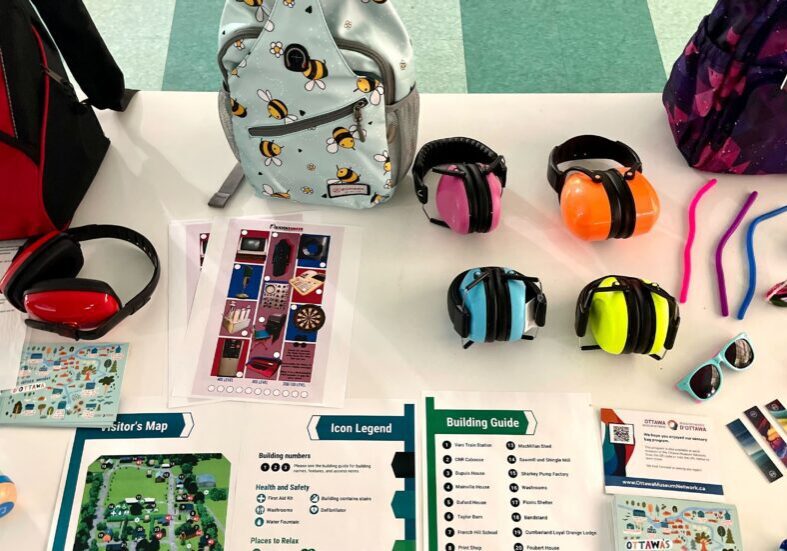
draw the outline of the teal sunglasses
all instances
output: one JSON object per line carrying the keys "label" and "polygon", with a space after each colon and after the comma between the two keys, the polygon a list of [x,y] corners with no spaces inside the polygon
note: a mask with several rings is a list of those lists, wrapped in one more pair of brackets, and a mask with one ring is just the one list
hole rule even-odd
{"label": "teal sunglasses", "polygon": [[741,333],[725,345],[717,356],[699,366],[691,372],[677,384],[677,388],[688,393],[696,400],[701,402],[709,400],[719,392],[723,381],[722,365],[735,371],[743,371],[752,366],[755,357],[753,345],[746,333]]}

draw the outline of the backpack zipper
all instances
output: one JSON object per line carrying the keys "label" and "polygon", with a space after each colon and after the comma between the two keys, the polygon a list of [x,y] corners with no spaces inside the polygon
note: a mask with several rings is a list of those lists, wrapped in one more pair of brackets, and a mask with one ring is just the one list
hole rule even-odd
{"label": "backpack zipper", "polygon": [[17,138],[18,134],[14,113],[14,109],[10,91],[10,84],[7,76],[5,64],[2,49],[0,49],[0,77],[3,81],[7,97],[6,98],[10,117],[12,136],[13,138]]}
{"label": "backpack zipper", "polygon": [[393,67],[388,61],[376,51],[360,43],[336,37],[335,41],[339,49],[359,53],[370,58],[377,64],[380,69],[386,96],[386,104],[391,104],[395,103],[396,93],[396,81]]}
{"label": "backpack zipper", "polygon": [[225,83],[226,84],[229,78],[229,73],[223,63],[223,59],[227,52],[238,40],[255,38],[253,39],[258,39],[262,31],[262,28],[247,28],[236,32],[229,36],[218,52],[217,61]]}
{"label": "backpack zipper", "polygon": [[[368,100],[364,98],[356,101],[351,104],[339,109],[307,119],[297,121],[287,124],[281,124],[273,126],[259,126],[248,128],[249,135],[253,137],[277,137],[294,133],[305,129],[314,128],[346,117],[352,114],[357,126],[361,124],[363,120],[363,115],[362,111],[368,104]],[[365,137],[364,132],[359,132],[359,140],[365,143]]]}
{"label": "backpack zipper", "polygon": [[60,75],[52,70],[48,66],[42,65],[43,72],[50,78],[60,85],[63,88],[71,92],[75,92],[73,85],[65,78]]}
{"label": "backpack zipper", "polygon": [[[340,50],[352,51],[366,56],[373,60],[380,70],[383,84],[386,89],[386,104],[392,104],[395,102],[396,94],[396,84],[394,70],[392,66],[386,59],[373,49],[367,47],[360,43],[340,38],[336,38],[335,43]],[[218,53],[217,60],[219,67],[224,79],[225,85],[229,77],[229,73],[223,63],[223,59],[227,52],[238,40],[247,39],[258,39],[263,29],[257,28],[247,28],[234,33],[227,38]]]}

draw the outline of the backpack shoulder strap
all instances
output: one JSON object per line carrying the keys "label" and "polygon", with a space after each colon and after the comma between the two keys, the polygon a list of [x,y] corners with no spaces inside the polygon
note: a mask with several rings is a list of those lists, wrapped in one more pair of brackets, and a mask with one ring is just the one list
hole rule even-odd
{"label": "backpack shoulder strap", "polygon": [[88,98],[89,103],[99,109],[125,110],[135,91],[126,89],[123,74],[106,45],[88,12],[82,0],[32,0],[72,73]]}
{"label": "backpack shoulder strap", "polygon": [[213,195],[208,204],[210,207],[219,208],[224,208],[229,200],[237,191],[244,178],[244,172],[240,163],[237,163],[226,178],[217,192]]}

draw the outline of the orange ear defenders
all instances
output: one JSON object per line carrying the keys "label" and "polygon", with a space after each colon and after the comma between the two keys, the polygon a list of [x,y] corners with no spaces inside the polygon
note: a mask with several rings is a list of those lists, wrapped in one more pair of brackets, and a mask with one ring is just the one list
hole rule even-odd
{"label": "orange ear defenders", "polygon": [[[550,154],[547,177],[550,184],[558,194],[564,223],[574,235],[588,241],[611,239],[624,239],[650,231],[658,219],[660,208],[659,196],[642,172],[642,163],[636,152],[624,143],[593,135],[584,135],[573,138],[554,148]],[[624,166],[619,168],[591,169],[574,162],[588,159],[610,159]],[[573,163],[563,171],[559,167],[562,163]]]}

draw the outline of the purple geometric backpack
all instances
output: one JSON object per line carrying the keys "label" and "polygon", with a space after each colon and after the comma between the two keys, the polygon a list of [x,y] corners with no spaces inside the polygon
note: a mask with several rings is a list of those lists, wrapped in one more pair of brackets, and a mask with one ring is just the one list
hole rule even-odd
{"label": "purple geometric backpack", "polygon": [[711,14],[703,19],[697,31],[675,64],[663,94],[663,100],[675,140],[679,149],[690,165],[704,171],[741,174],[766,174],[787,173],[787,0],[719,0]]}

